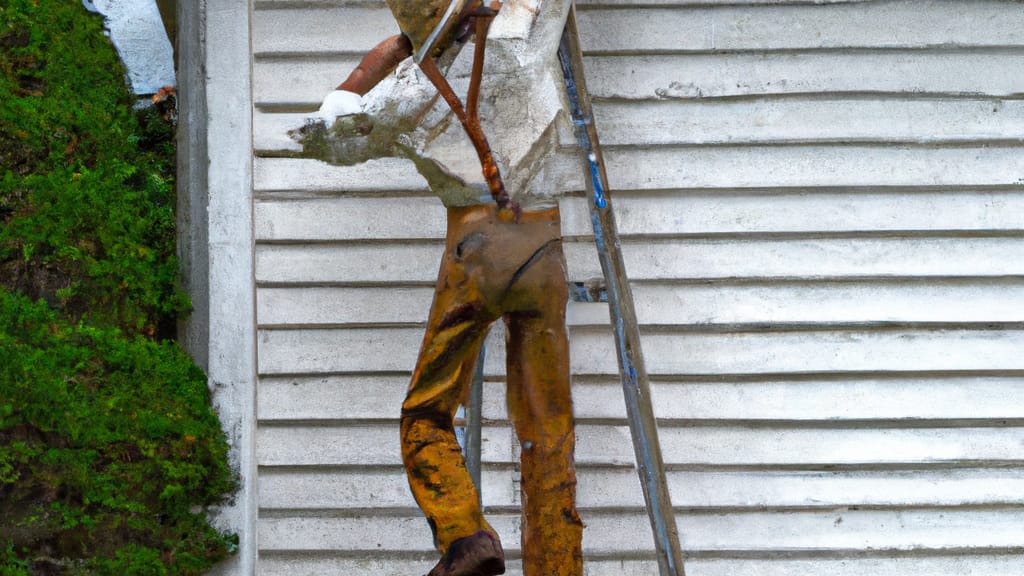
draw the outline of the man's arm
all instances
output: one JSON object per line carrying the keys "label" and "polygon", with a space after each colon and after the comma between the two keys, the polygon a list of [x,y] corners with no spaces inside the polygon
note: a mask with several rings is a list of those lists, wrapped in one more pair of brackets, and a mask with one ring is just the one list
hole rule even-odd
{"label": "man's arm", "polygon": [[369,52],[347,79],[338,86],[337,90],[352,92],[362,96],[374,87],[397,67],[400,62],[412,55],[412,45],[408,37],[403,34],[399,34],[383,40]]}
{"label": "man's arm", "polygon": [[336,89],[325,97],[318,111],[310,120],[320,119],[329,126],[339,117],[358,113],[361,109],[360,98],[381,82],[389,74],[406,58],[412,54],[412,44],[404,34],[398,34],[382,41],[366,54],[360,63]]}

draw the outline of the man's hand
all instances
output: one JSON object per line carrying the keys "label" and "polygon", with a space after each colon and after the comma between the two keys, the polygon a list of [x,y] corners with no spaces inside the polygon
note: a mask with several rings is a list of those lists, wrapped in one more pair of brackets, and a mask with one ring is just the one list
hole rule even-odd
{"label": "man's hand", "polygon": [[358,94],[344,90],[335,90],[326,96],[317,113],[309,117],[309,120],[316,121],[322,121],[328,126],[332,125],[335,121],[337,117],[351,115],[362,111],[361,96]]}

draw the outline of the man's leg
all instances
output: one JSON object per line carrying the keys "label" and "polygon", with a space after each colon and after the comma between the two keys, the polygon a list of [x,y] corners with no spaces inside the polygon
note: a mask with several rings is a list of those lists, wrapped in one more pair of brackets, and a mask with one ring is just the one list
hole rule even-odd
{"label": "man's leg", "polygon": [[[495,205],[449,208],[447,241],[424,341],[402,413],[402,452],[412,491],[435,531],[436,543],[444,556],[430,576],[486,575],[503,573],[503,559],[497,537],[481,515],[476,494],[454,435],[451,416],[465,395],[484,334],[490,323],[505,312],[510,329],[509,363],[510,411],[522,441],[530,443],[531,456],[524,450],[523,485],[530,502],[525,509],[532,520],[525,541],[524,559],[539,568],[526,568],[528,576],[579,575],[581,526],[573,505],[575,486],[572,458],[573,442],[571,404],[568,387],[568,355],[564,316],[567,293],[557,211],[523,212],[516,221],[504,220]],[[559,536],[549,539],[546,525],[551,519]],[[551,485],[543,476],[556,480]],[[548,419],[537,431],[533,428]]]}
{"label": "man's leg", "polygon": [[569,372],[569,355],[565,315],[567,290],[561,244],[557,241],[547,245],[510,291],[510,312],[504,316],[507,327],[507,366],[509,411],[521,445],[522,528],[523,568],[525,576],[582,576],[582,523],[575,509],[574,431]]}
{"label": "man's leg", "polygon": [[465,467],[465,462],[455,436],[453,423],[454,413],[468,390],[481,344],[489,322],[470,319],[451,326],[442,324],[452,310],[436,306],[444,296],[440,294],[435,299],[420,355],[406,399],[402,404],[401,437],[403,461],[414,497],[430,523],[439,550],[444,554],[454,541],[482,530],[494,532],[483,518],[478,502],[478,493]]}
{"label": "man's leg", "polygon": [[497,535],[482,516],[477,491],[466,468],[453,428],[454,411],[465,400],[483,339],[489,326],[498,316],[486,303],[480,288],[479,250],[484,239],[479,229],[481,220],[471,218],[478,212],[487,215],[486,207],[450,210],[448,237],[422,347],[406,398],[402,406],[401,437],[403,459],[412,493],[434,531],[435,542],[443,557],[430,576],[488,575],[504,573],[503,555]]}

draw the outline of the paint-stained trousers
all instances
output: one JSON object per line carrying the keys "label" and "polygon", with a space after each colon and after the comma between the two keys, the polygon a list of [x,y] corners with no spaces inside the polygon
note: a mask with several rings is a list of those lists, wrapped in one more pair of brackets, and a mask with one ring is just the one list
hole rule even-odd
{"label": "paint-stained trousers", "polygon": [[503,317],[507,330],[507,393],[509,414],[521,445],[522,537],[524,574],[528,576],[582,576],[582,523],[575,509],[574,431],[569,378],[569,355],[565,318],[567,289],[558,210],[523,212],[516,222],[506,221],[493,205],[449,208],[446,245],[423,343],[402,411],[401,428],[402,456],[412,491],[434,532],[436,545],[443,555],[454,541],[482,530],[495,534],[481,513],[477,490],[471,480],[454,433],[453,420],[457,407],[465,402],[478,355],[490,323]]}

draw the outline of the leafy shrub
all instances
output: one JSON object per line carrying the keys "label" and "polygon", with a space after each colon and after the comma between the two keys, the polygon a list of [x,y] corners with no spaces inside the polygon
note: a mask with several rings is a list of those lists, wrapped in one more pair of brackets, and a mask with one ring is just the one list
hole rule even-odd
{"label": "leafy shrub", "polygon": [[205,376],[168,336],[189,302],[175,286],[174,231],[174,128],[151,112],[135,112],[121,65],[96,16],[87,13],[78,0],[3,0],[0,4],[0,576],[47,574],[198,575],[233,549],[233,537],[214,530],[203,512],[232,492],[236,483],[227,465],[227,444],[210,402]]}

